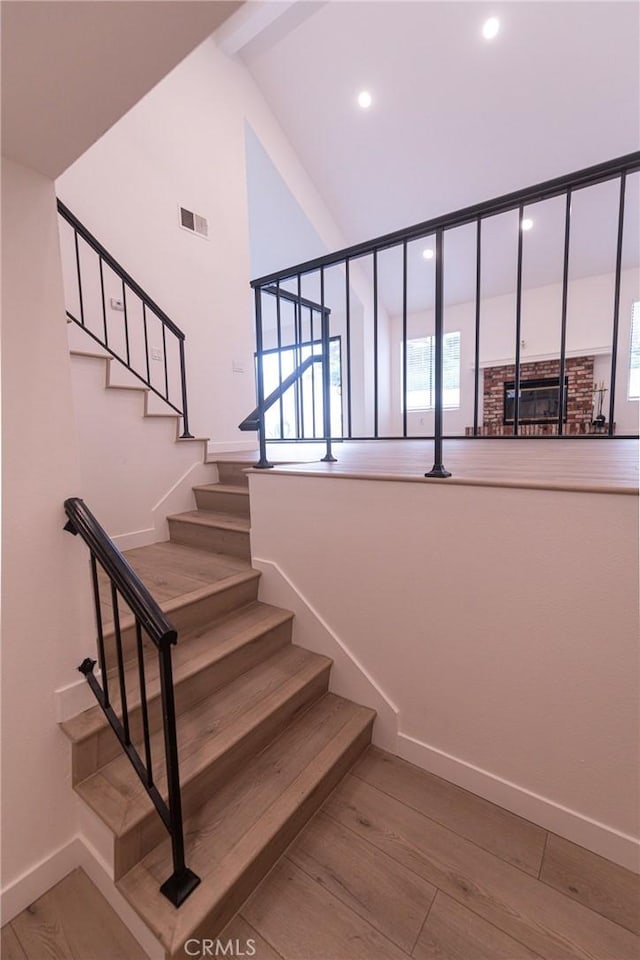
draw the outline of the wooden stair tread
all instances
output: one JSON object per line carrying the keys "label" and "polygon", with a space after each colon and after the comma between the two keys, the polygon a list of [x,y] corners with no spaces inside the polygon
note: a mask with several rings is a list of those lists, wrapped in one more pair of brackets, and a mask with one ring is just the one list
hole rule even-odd
{"label": "wooden stair tread", "polygon": [[168,516],[168,521],[175,521],[194,524],[202,526],[206,526],[246,533],[250,532],[250,523],[248,519],[242,517],[232,516],[228,514],[205,510],[193,510],[178,514]]}
{"label": "wooden stair tread", "polygon": [[221,483],[211,483],[209,484],[204,484],[194,485],[192,489],[195,491],[202,491],[218,493],[222,493],[236,495],[247,498],[249,497],[249,491],[248,487],[238,485]]}
{"label": "wooden stair tread", "polygon": [[[188,711],[178,716],[177,723],[181,782],[183,786],[225,753],[308,683],[331,666],[330,659],[290,645],[219,690],[209,699],[201,701]],[[145,789],[126,756],[122,754],[76,786],[76,790],[103,820],[116,836],[121,836],[145,818],[154,809]],[[163,732],[159,731],[151,736],[152,756],[155,760],[154,779],[159,790],[166,798],[166,779],[162,759],[164,755]]]}
{"label": "wooden stair tread", "polygon": [[[188,631],[179,636],[179,640],[172,652],[173,675],[175,684],[222,660],[233,652],[252,642],[263,633],[293,618],[293,613],[258,601],[237,610],[204,627]],[[60,724],[62,729],[72,742],[80,742],[95,734],[109,725],[101,708],[97,705]],[[160,694],[158,658],[156,649],[148,640],[145,644],[145,669],[147,700],[151,701]],[[129,712],[140,706],[137,660],[131,660],[125,666],[125,673]],[[109,673],[109,688],[112,704],[119,714],[120,699],[115,666]]]}
{"label": "wooden stair tread", "polygon": [[170,955],[178,954],[184,940],[198,930],[200,936],[209,917],[215,925],[218,905],[231,896],[233,887],[242,876],[253,870],[255,883],[265,874],[264,862],[259,860],[289,825],[294,834],[285,838],[287,843],[302,825],[295,815],[311,802],[319,787],[338,762],[371,725],[375,712],[331,694],[327,694],[293,723],[254,760],[223,786],[185,824],[186,861],[203,881],[177,912],[159,892],[159,886],[172,872],[170,843],[165,841],[156,847],[118,883],[119,889],[163,944]]}

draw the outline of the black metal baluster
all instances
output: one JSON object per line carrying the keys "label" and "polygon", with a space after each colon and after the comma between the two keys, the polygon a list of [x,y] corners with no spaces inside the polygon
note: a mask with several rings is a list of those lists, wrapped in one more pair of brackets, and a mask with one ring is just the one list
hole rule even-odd
{"label": "black metal baluster", "polygon": [[558,399],[559,403],[557,432],[559,437],[563,435],[564,429],[565,385],[566,357],[566,340],[568,293],[568,281],[570,246],[570,222],[572,193],[569,189],[566,196],[563,265],[563,280],[561,310],[561,331],[559,377]]}
{"label": "black metal baluster", "polygon": [[136,617],[136,638],[138,662],[143,732],[147,777],[147,786],[153,786],[153,775],[149,728],[144,659],[144,652],[142,640],[142,634],[140,621]]}
{"label": "black metal baluster", "polygon": [[[281,319],[280,284],[279,279],[276,283],[276,316],[277,336],[278,358],[278,369],[279,387],[282,387],[282,342]],[[280,395],[279,400],[280,439],[284,439],[284,416],[283,399]]]}
{"label": "black metal baluster", "polygon": [[481,283],[481,220],[479,217],[477,221],[476,242],[476,292],[475,315],[475,337],[474,370],[474,417],[473,432],[474,436],[478,436],[479,400],[479,374],[480,338]]}
{"label": "black metal baluster", "polygon": [[80,317],[81,326],[85,327],[84,316],[84,311],[83,296],[81,275],[81,271],[79,251],[78,232],[74,228],[75,250],[79,297]]}
{"label": "black metal baluster", "polygon": [[98,254],[101,291],[101,298],[103,318],[104,338],[105,346],[108,346],[108,329],[106,307],[103,270],[103,262],[102,257]]}
{"label": "black metal baluster", "polygon": [[102,688],[105,707],[109,707],[110,703],[105,649],[99,583],[95,554],[91,553],[91,567],[95,609],[97,632],[98,650],[98,654],[102,679]]}
{"label": "black metal baluster", "polygon": [[265,418],[264,402],[265,400],[264,391],[263,346],[262,311],[262,305],[261,301],[262,293],[260,287],[255,287],[255,298],[256,346],[256,372],[259,418],[259,436],[260,456],[255,468],[260,469],[267,469],[274,466],[268,461],[266,451]]}
{"label": "black metal baluster", "polygon": [[352,404],[351,381],[351,335],[350,312],[350,262],[347,258],[345,261],[345,281],[346,303],[346,340],[347,362],[347,402],[348,434],[350,439],[352,436]]}
{"label": "black metal baluster", "polygon": [[179,347],[182,405],[183,430],[181,435],[181,439],[194,438],[189,429],[188,405],[186,375],[185,348],[184,337],[178,337]]}
{"label": "black metal baluster", "polygon": [[402,386],[403,394],[402,400],[403,420],[403,437],[406,438],[408,434],[407,395],[407,285],[408,275],[407,252],[407,242],[403,242],[403,277],[402,300]]}
{"label": "black metal baluster", "polygon": [[170,643],[163,641],[159,649],[159,657],[161,692],[163,707],[163,725],[171,838],[174,873],[159,889],[177,908],[201,881],[185,864],[184,842],[176,726],[176,719]]}
{"label": "black metal baluster", "polygon": [[169,400],[168,368],[168,362],[166,344],[166,328],[164,324],[162,324],[163,357],[164,361],[165,392],[166,400]]}
{"label": "black metal baluster", "polygon": [[374,362],[374,437],[378,438],[378,280],[377,257],[377,250],[373,250],[373,319],[374,335],[373,340]]}
{"label": "black metal baluster", "polygon": [[326,449],[325,456],[321,458],[322,462],[337,462],[332,453],[331,428],[331,389],[330,348],[329,312],[325,307],[324,268],[320,268],[320,277],[321,328],[323,363],[323,378],[322,382],[323,390],[323,414]]}
{"label": "black metal baluster", "polygon": [[148,340],[148,331],[146,311],[146,306],[143,300],[142,304],[143,320],[143,327],[145,351],[145,358],[146,368],[147,382],[150,386],[151,381],[150,374],[149,349]]}
{"label": "black metal baluster", "polygon": [[515,355],[515,375],[514,384],[515,388],[513,413],[514,413],[513,435],[517,436],[519,432],[520,375],[521,327],[522,281],[523,241],[523,230],[522,226],[524,209],[520,204],[518,216],[518,242],[517,265],[516,306],[516,332]]}
{"label": "black metal baluster", "polygon": [[[297,336],[298,348],[296,356],[296,367],[299,367],[302,361],[301,348],[303,337],[303,326],[301,296],[301,275],[297,274],[297,289],[298,301],[295,306],[297,327]],[[296,388],[299,392],[299,402],[300,420],[301,428],[298,432],[302,439],[305,439],[304,404],[304,376],[300,380],[296,381]]]}
{"label": "black metal baluster", "polygon": [[626,172],[620,176],[620,186],[616,259],[614,293],[613,327],[612,334],[612,357],[610,379],[610,396],[608,434],[610,438],[614,435],[615,399],[618,344],[621,273],[624,225],[624,217],[626,182]]}
{"label": "black metal baluster", "polygon": [[[312,435],[314,439],[317,438],[316,417],[316,402],[315,379],[315,363],[311,368],[312,396]],[[314,323],[313,312],[313,308],[309,307],[310,325],[311,355],[315,355]]]}
{"label": "black metal baluster", "polygon": [[123,305],[125,334],[126,356],[126,362],[128,367],[130,367],[130,348],[128,322],[128,314],[126,296],[126,287],[123,279],[122,283]]}
{"label": "black metal baluster", "polygon": [[122,642],[117,591],[115,586],[112,582],[111,587],[111,592],[114,620],[115,638],[121,700],[122,716],[122,725],[124,730],[125,744],[130,745],[131,741],[130,736],[125,675]]}
{"label": "black metal baluster", "polygon": [[443,252],[444,244],[443,229],[437,229],[436,234],[435,295],[434,309],[435,313],[435,363],[434,380],[435,388],[434,421],[434,463],[432,469],[424,476],[429,477],[446,478],[452,474],[443,467],[442,411],[442,396],[443,378],[442,374],[443,356],[443,323],[444,317],[443,284],[444,277],[443,264]]}

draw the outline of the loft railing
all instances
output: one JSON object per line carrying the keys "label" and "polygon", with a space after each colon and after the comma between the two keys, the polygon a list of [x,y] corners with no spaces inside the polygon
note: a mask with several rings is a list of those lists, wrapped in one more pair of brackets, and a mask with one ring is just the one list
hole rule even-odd
{"label": "loft railing", "polygon": [[[264,361],[269,352],[300,349],[301,344],[314,338],[303,329],[303,304],[311,304],[321,317],[321,357],[323,361],[323,422],[328,454],[332,449],[329,343],[336,333],[344,334],[342,365],[345,369],[346,390],[332,400],[345,408],[347,428],[344,439],[398,439],[412,436],[408,427],[408,252],[411,244],[429,239],[433,246],[433,318],[429,390],[433,401],[425,408],[433,418],[433,432],[419,435],[434,440],[434,463],[426,477],[449,477],[443,459],[443,418],[444,402],[443,361],[445,330],[444,281],[448,239],[455,228],[475,226],[473,370],[473,416],[468,435],[478,438],[486,436],[486,428],[480,421],[480,385],[483,255],[483,228],[489,219],[502,214],[517,213],[514,287],[512,404],[502,432],[505,439],[531,435],[531,422],[521,415],[523,357],[522,353],[524,241],[525,214],[533,205],[557,198],[563,199],[561,272],[562,276],[557,363],[557,400],[547,436],[574,438],[565,423],[567,380],[567,328],[572,204],[582,192],[608,181],[617,181],[616,231],[610,325],[611,354],[608,407],[594,418],[589,435],[614,437],[625,197],[629,175],[640,170],[640,151],[486,201],[270,274],[251,281],[255,298],[257,407],[253,414],[260,430],[261,448],[259,467],[267,467],[264,422],[266,404],[264,384]],[[394,372],[382,357],[380,283],[382,256],[396,253],[394,282],[401,293],[401,371],[402,427],[392,436],[381,430],[382,394]],[[361,301],[369,301],[366,311],[361,307],[359,342],[355,344],[354,286]],[[279,375],[280,399],[288,381]],[[355,424],[357,405],[361,429]],[[310,290],[319,300],[309,300]],[[355,400],[356,385],[359,392],[358,405]],[[369,355],[373,362],[365,369]],[[326,296],[328,281],[332,288]],[[383,264],[388,275],[389,263]]]}
{"label": "loft railing", "polygon": [[[66,315],[104,349],[122,364],[153,393],[159,397],[183,418],[182,439],[190,438],[185,358],[185,334],[166,314],[62,202],[57,200],[58,215],[71,227],[78,316],[67,308]],[[114,329],[108,318],[105,272],[111,271],[112,287],[120,293],[123,328],[121,332]],[[160,356],[152,357],[163,361],[163,376],[153,377],[150,359],[150,323],[159,323],[161,347],[156,348]],[[172,337],[177,356],[179,388],[169,375],[168,336]],[[90,250],[93,255],[87,264],[85,252]],[[93,312],[100,317],[88,319],[88,312]],[[139,328],[135,333],[130,329],[133,323]]]}
{"label": "loft railing", "polygon": [[[161,892],[178,908],[201,881],[185,864],[183,828],[171,648],[177,641],[177,633],[147,589],[83,501],[78,498],[70,498],[63,503],[68,520],[64,530],[81,537],[89,548],[96,620],[100,682],[94,673],[97,660],[87,657],[78,668],[84,676],[171,837],[174,873],[161,885]],[[164,744],[164,764],[166,776],[166,797],[160,792],[151,744],[143,636],[150,639],[158,654]],[[140,757],[138,738],[134,731],[129,701],[132,692],[127,689],[123,643],[124,628],[120,617],[119,596],[133,613],[144,759]],[[113,614],[113,650],[108,651],[101,604],[99,570],[103,571],[109,582],[109,598]]]}

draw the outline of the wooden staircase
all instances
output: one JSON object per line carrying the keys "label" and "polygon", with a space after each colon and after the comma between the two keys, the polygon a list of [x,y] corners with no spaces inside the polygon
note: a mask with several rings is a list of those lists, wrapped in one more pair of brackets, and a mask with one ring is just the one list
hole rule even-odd
{"label": "wooden staircase", "polygon": [[[374,712],[327,692],[331,660],[292,644],[292,613],[257,601],[259,573],[250,567],[250,516],[246,461],[218,463],[220,483],[194,487],[197,509],[169,518],[170,542],[132,551],[127,555],[180,632],[173,656],[180,768],[187,865],[202,879],[198,887],[178,910],[160,892],[160,885],[172,872],[170,840],[142,785],[97,705],[61,725],[72,743],[73,787],[113,833],[114,877],[119,890],[161,942],[168,957],[184,956],[183,943],[189,938],[213,938],[217,936],[370,741]],[[159,680],[155,651],[147,649],[145,663],[154,774],[159,791],[165,795]],[[129,716],[134,743],[143,740],[133,620],[121,619],[127,670]],[[105,637],[108,650],[113,644],[113,629]]]}

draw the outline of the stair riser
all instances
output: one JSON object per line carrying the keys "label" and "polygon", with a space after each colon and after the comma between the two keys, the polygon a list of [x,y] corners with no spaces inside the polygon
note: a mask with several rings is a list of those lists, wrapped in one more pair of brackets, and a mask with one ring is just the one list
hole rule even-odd
{"label": "stair riser", "polygon": [[[177,714],[202,700],[215,691],[265,660],[291,642],[292,630],[292,618],[267,631],[231,653],[223,660],[211,665],[192,676],[176,682],[174,688]],[[111,727],[107,726],[91,737],[72,745],[72,776],[74,785],[94,773],[101,767],[120,754],[122,749]],[[148,701],[149,728],[152,733],[160,729],[162,724],[161,702],[158,695]],[[142,714],[139,706],[129,712],[130,729],[133,741],[140,744],[142,738]]]}
{"label": "stair riser", "polygon": [[238,517],[249,518],[250,514],[250,506],[249,497],[243,494],[237,494],[212,490],[201,490],[195,489],[194,491],[197,508],[222,513],[227,513]]}
{"label": "stair riser", "polygon": [[[242,876],[231,881],[218,899],[215,907],[206,918],[189,936],[197,939],[214,938],[220,934],[242,905],[268,873],[290,844],[346,773],[354,764],[371,741],[373,720],[349,744],[311,793],[307,795],[295,811],[270,839]],[[168,955],[168,960],[183,960],[185,955],[183,943],[178,950]]]}
{"label": "stair riser", "polygon": [[[178,632],[178,642],[180,642],[180,634],[189,630],[193,630],[233,611],[257,600],[259,578],[252,577],[224,589],[200,596],[167,613],[168,619]],[[128,661],[137,656],[135,626],[129,626],[121,631],[124,661]],[[108,664],[116,665],[115,642],[113,632],[109,631],[105,636],[105,647]]]}
{"label": "stair riser", "polygon": [[[225,462],[217,462],[218,475],[220,483],[238,485],[244,487],[248,487],[248,481],[246,471],[251,468],[251,463],[245,461],[241,462],[234,462],[229,461]],[[256,460],[259,458],[256,452]]]}
{"label": "stair riser", "polygon": [[[235,773],[239,766],[246,764],[300,714],[305,711],[328,691],[330,663],[294,692],[289,699],[242,736],[223,754],[192,779],[182,785],[182,801],[183,817],[190,817],[210,798],[212,791]],[[114,842],[114,879],[119,879],[159,843],[165,838],[166,832],[155,811],[151,808],[145,817],[133,828]]]}
{"label": "stair riser", "polygon": [[173,542],[249,560],[251,555],[249,533],[242,531],[227,530],[203,524],[185,522],[175,518],[169,518],[170,540]]}

